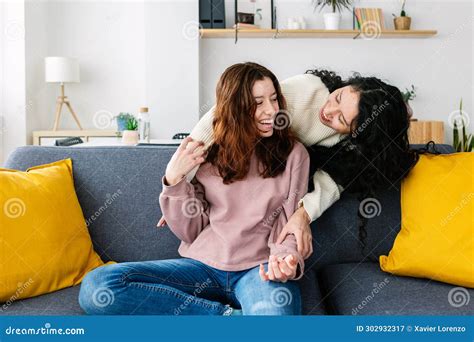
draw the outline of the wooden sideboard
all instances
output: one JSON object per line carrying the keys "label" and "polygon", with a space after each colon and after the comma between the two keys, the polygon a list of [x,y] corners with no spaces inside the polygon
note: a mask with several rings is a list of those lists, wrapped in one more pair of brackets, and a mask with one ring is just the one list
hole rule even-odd
{"label": "wooden sideboard", "polygon": [[440,144],[444,143],[444,122],[440,121],[411,121],[409,130],[408,134],[410,144],[425,144],[431,141]]}
{"label": "wooden sideboard", "polygon": [[55,131],[33,131],[33,145],[51,146],[54,145],[56,139],[71,137],[81,137],[84,142],[96,141],[98,140],[104,142],[108,140],[113,140],[115,141],[118,136],[117,132],[113,130],[59,130]]}
{"label": "wooden sideboard", "polygon": [[[90,145],[114,145],[119,143],[118,135],[116,131],[106,130],[71,130],[67,131],[33,131],[33,145],[54,145],[55,140],[59,138],[78,136],[83,138],[84,142]],[[411,121],[409,132],[409,142],[412,144],[425,144],[432,140],[436,143],[444,143],[444,122],[440,121]]]}

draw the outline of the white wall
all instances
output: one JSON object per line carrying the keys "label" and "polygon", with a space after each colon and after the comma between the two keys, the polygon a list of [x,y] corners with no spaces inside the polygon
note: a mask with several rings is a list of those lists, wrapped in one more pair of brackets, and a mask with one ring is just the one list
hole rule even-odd
{"label": "white wall", "polygon": [[[420,120],[439,120],[447,123],[449,114],[458,108],[459,100],[462,96],[465,110],[471,116],[470,131],[474,132],[473,101],[473,51],[473,6],[471,0],[453,1],[438,1],[417,0],[407,2],[406,9],[412,20],[412,29],[435,29],[439,31],[435,37],[424,39],[380,39],[376,40],[328,39],[250,39],[240,38],[236,46],[233,39],[202,39],[200,49],[200,93],[201,115],[215,102],[215,86],[221,73],[231,64],[244,61],[253,61],[263,64],[272,70],[280,80],[316,67],[333,69],[345,76],[354,71],[379,77],[403,89],[413,84],[417,87],[417,97],[412,103],[416,118]],[[322,14],[313,11],[310,0],[275,0],[280,28],[286,28],[287,17],[303,15],[306,20],[309,28],[324,28]],[[399,1],[358,1],[354,4],[359,7],[381,7],[384,11],[386,27],[393,27],[393,23],[391,13],[399,13]],[[233,1],[226,1],[226,23],[229,28],[233,25]],[[351,13],[346,12],[343,17],[342,28],[352,29]],[[450,144],[452,134],[450,126],[445,124],[446,141]]]}
{"label": "white wall", "polygon": [[151,137],[171,139],[174,134],[180,132],[189,132],[199,119],[199,30],[198,1],[147,1],[145,6],[146,38],[146,94],[150,107],[152,119],[151,126]]}
{"label": "white wall", "polygon": [[[176,132],[189,131],[198,120],[199,106],[198,84],[199,62],[199,37],[183,33],[183,28],[198,28],[198,3],[192,0],[162,1],[28,1],[26,5],[27,50],[26,57],[27,81],[27,100],[34,114],[28,136],[31,143],[31,131],[53,129],[56,98],[59,92],[59,85],[44,83],[44,56],[69,56],[79,59],[81,71],[81,82],[76,84],[66,84],[66,93],[84,128],[95,129],[115,129],[114,121],[111,126],[104,125],[110,116],[123,112],[137,113],[140,106],[149,106],[152,118],[151,133],[153,138],[170,138]],[[72,117],[63,107],[60,129],[78,129]]]}
{"label": "white wall", "polygon": [[9,153],[17,146],[25,145],[27,125],[25,99],[25,43],[24,36],[25,32],[24,1],[20,0],[16,1],[4,1],[0,2],[0,99],[0,166]]}
{"label": "white wall", "polygon": [[[157,138],[169,138],[173,133],[190,130],[197,121],[199,113],[204,114],[214,102],[216,81],[225,68],[233,63],[250,60],[267,65],[281,79],[303,72],[308,68],[323,67],[334,69],[347,76],[351,71],[377,76],[402,88],[415,84],[418,89],[418,97],[412,103],[416,117],[422,120],[441,120],[447,122],[449,114],[457,109],[459,98],[464,97],[465,110],[471,115],[470,132],[474,132],[473,103],[473,6],[471,0],[412,0],[407,2],[407,13],[413,17],[413,29],[438,29],[438,36],[425,39],[362,40],[340,39],[240,39],[237,45],[230,39],[198,39],[196,33],[198,10],[198,0],[94,1],[25,1],[2,2],[2,9],[8,2],[16,11],[2,11],[2,27],[13,20],[20,26],[20,38],[12,41],[2,34],[2,98],[1,110],[6,129],[1,131],[5,157],[14,148],[31,142],[31,131],[51,129],[54,119],[55,101],[59,91],[58,85],[44,83],[44,57],[55,55],[77,57],[81,66],[81,84],[67,84],[66,91],[85,128],[95,129],[94,114],[105,110],[114,115],[121,111],[136,112],[140,106],[149,106],[152,114],[152,137]],[[311,28],[323,28],[322,15],[311,8],[311,0],[274,0],[278,10],[280,27],[285,27],[287,17],[303,15]],[[399,1],[365,1],[356,1],[356,6],[381,6],[384,10],[387,26],[391,25],[390,13],[398,11]],[[61,128],[76,128],[70,115],[63,109]],[[228,26],[233,25],[233,0],[226,0]],[[344,13],[343,27],[350,28],[352,24],[350,13]],[[451,142],[451,131],[446,124],[446,139]]]}
{"label": "white wall", "polygon": [[[27,21],[27,55],[26,59],[27,77],[27,100],[35,114],[31,130],[47,130],[53,127],[56,98],[59,94],[59,84],[44,83],[44,56],[65,56],[74,57],[79,60],[81,72],[81,83],[66,84],[66,93],[84,128],[108,128],[101,125],[104,121],[94,120],[94,114],[108,112],[114,115],[121,111],[136,112],[139,107],[146,105],[144,10],[143,2],[133,3],[121,2],[113,3],[101,1],[99,2],[46,1],[42,2],[28,2],[26,11]],[[78,129],[67,109],[63,107],[60,129]]]}

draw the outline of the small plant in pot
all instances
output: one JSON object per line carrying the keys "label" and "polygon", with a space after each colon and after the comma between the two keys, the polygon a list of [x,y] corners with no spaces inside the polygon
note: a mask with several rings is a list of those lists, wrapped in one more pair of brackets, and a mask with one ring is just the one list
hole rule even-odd
{"label": "small plant in pot", "polygon": [[402,96],[407,107],[407,110],[409,115],[409,119],[412,119],[413,114],[413,110],[409,103],[412,100],[416,97],[416,90],[414,86],[415,85],[411,85],[411,89],[405,88],[405,90],[406,91],[402,92]]}
{"label": "small plant in pot", "polygon": [[405,6],[406,0],[402,0],[402,6],[400,14],[401,15],[397,17],[395,14],[391,14],[394,16],[394,24],[395,30],[410,30],[411,22],[411,17],[410,17],[406,15]]}
{"label": "small plant in pot", "polygon": [[129,118],[128,117],[126,124],[126,128],[122,133],[122,143],[126,145],[133,145],[137,144],[139,139],[138,134],[138,122],[133,116]]}
{"label": "small plant in pot", "polygon": [[341,13],[344,9],[352,10],[351,9],[352,0],[313,0],[314,11],[315,10],[320,7],[320,11],[326,6],[331,7],[332,11],[328,13],[324,13],[324,21],[326,30],[338,30],[340,25]]}
{"label": "small plant in pot", "polygon": [[127,121],[131,118],[133,118],[133,116],[131,113],[121,112],[115,117],[117,124],[117,131],[120,132],[126,130]]}

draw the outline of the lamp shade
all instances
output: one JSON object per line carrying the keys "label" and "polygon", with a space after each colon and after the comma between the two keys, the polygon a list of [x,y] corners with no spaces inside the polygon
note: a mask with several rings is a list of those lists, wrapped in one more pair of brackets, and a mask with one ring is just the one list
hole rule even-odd
{"label": "lamp shade", "polygon": [[80,82],[80,75],[79,64],[77,60],[73,58],[63,57],[45,57],[45,81],[48,82],[66,83],[75,82]]}

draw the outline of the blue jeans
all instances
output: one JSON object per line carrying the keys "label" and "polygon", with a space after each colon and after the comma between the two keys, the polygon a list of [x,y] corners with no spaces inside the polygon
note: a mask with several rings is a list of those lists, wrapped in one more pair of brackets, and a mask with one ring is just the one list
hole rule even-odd
{"label": "blue jeans", "polygon": [[234,309],[240,309],[243,315],[301,315],[301,299],[299,286],[296,281],[278,282],[261,280],[258,266],[247,270],[231,272],[216,269],[196,260],[187,258],[165,260],[121,263],[99,267],[88,273],[82,281],[79,297],[79,304],[87,314],[119,315],[123,314],[146,315],[228,315]]}

